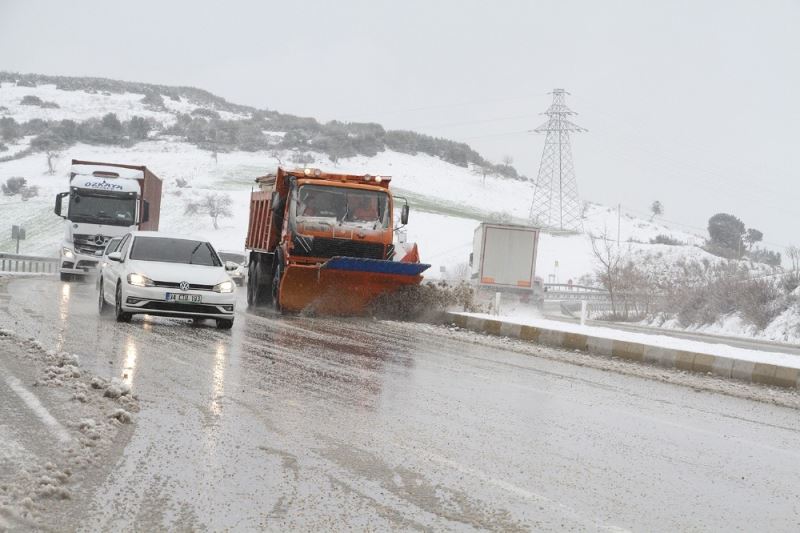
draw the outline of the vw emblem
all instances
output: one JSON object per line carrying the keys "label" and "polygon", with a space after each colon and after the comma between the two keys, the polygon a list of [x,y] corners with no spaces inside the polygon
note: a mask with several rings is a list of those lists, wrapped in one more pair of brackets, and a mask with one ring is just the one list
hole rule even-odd
{"label": "vw emblem", "polygon": [[189,283],[185,281],[181,281],[179,285],[180,290],[184,291],[188,291],[190,287]]}
{"label": "vw emblem", "polygon": [[94,241],[96,245],[104,245],[106,238],[102,235],[99,234],[94,237]]}

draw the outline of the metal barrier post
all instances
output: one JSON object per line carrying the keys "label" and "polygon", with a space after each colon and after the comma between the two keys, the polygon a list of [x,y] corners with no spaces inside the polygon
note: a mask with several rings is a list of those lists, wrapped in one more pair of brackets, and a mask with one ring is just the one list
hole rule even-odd
{"label": "metal barrier post", "polygon": [[587,314],[587,301],[582,299],[581,304],[580,325],[583,326],[585,325]]}

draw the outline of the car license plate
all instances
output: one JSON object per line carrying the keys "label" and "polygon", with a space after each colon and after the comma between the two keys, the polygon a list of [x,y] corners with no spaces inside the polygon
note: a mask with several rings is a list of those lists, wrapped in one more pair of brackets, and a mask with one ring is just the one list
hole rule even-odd
{"label": "car license plate", "polygon": [[170,302],[189,303],[201,303],[202,299],[201,295],[183,294],[176,293],[172,293],[166,292],[166,301]]}

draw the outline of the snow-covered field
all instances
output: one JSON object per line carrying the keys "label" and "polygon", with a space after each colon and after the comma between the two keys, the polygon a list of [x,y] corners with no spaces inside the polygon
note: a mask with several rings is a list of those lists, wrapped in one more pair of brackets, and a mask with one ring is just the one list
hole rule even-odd
{"label": "snow-covered field", "polygon": [[[165,110],[153,110],[141,101],[146,95],[135,93],[123,93],[72,91],[57,89],[55,85],[45,84],[34,87],[17,86],[8,82],[1,82],[0,87],[0,108],[7,108],[0,111],[0,116],[10,116],[20,123],[33,119],[52,120],[60,120],[67,119],[81,121],[91,118],[99,118],[110,112],[115,113],[122,122],[136,116],[155,119],[159,123],[170,125],[178,113],[190,113],[200,106],[183,99],[179,101],[164,97]],[[20,104],[24,97],[29,95],[38,97],[44,102],[55,102],[59,108],[50,108]],[[226,111],[217,111],[222,119],[241,119],[247,116]]]}
{"label": "snow-covered field", "polygon": [[[248,201],[254,178],[274,169],[277,161],[265,152],[243,152],[219,153],[216,163],[208,152],[186,143],[164,139],[144,142],[130,148],[78,145],[61,154],[53,177],[47,174],[44,154],[35,154],[0,164],[0,182],[14,176],[24,176],[30,185],[39,187],[39,196],[24,202],[18,197],[0,197],[2,225],[21,224],[27,228],[28,239],[20,245],[22,253],[54,255],[63,232],[63,221],[52,213],[55,194],[66,190],[71,158],[147,165],[164,180],[161,227],[174,232],[200,234],[224,249],[242,249],[248,218]],[[407,232],[409,241],[418,242],[424,261],[433,263],[428,276],[437,277],[445,266],[449,278],[460,264],[468,261],[474,228],[497,211],[490,206],[500,206],[517,221],[527,217],[532,190],[529,183],[490,177],[483,183],[482,178],[471,171],[425,155],[411,155],[385,151],[372,158],[357,157],[334,163],[320,155],[314,165],[331,170],[389,175],[399,195],[407,193],[413,206],[423,196],[422,208],[412,210]],[[543,235],[539,252],[539,276],[558,281],[576,280],[594,269],[590,240],[587,235]],[[187,200],[211,191],[228,193],[233,199],[233,217],[220,219],[220,228],[215,230],[210,218],[184,216],[184,207]],[[632,239],[647,242],[651,237],[665,233],[685,242],[699,242],[700,237],[623,215],[620,235],[623,242]],[[618,226],[616,211],[590,204],[585,221],[586,231],[601,236],[605,228]],[[713,257],[698,248],[629,243],[633,252],[688,257]],[[0,237],[0,250],[12,250],[10,235],[3,233]],[[176,179],[187,180],[191,188],[178,188]],[[283,160],[291,160],[291,153],[285,153]]]}

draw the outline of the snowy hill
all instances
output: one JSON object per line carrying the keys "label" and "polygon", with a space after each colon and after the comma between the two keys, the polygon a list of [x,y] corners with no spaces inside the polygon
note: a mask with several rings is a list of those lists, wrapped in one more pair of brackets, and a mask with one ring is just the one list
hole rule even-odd
{"label": "snowy hill", "polygon": [[[315,150],[311,140],[307,151],[282,148],[280,142],[286,131],[263,131],[267,143],[276,142],[264,149],[219,151],[214,159],[211,151],[168,133],[169,127],[191,114],[201,126],[208,116],[230,121],[245,120],[258,110],[237,106],[197,90],[202,99],[176,89],[166,97],[149,100],[150,85],[137,92],[98,90],[90,81],[77,83],[74,78],[58,78],[65,89],[53,83],[35,84],[0,81],[0,119],[10,117],[25,129],[42,130],[37,121],[86,121],[114,113],[121,122],[138,116],[150,120],[154,126],[145,140],[119,145],[74,144],[58,151],[54,175],[48,174],[45,153],[29,150],[34,135],[25,135],[5,144],[6,150],[0,153],[0,181],[19,175],[39,189],[39,195],[24,202],[17,196],[0,196],[0,225],[23,224],[29,237],[21,246],[24,253],[54,255],[63,233],[63,222],[51,212],[55,194],[66,190],[69,163],[72,158],[147,165],[164,180],[161,226],[172,231],[203,234],[222,249],[243,249],[248,213],[248,199],[254,177],[275,169],[278,159],[286,166],[311,166],[347,172],[392,175],[395,195],[407,197],[413,208],[407,238],[419,243],[423,260],[432,264],[428,277],[453,277],[468,260],[473,232],[479,222],[503,217],[524,224],[533,194],[531,182],[495,176],[482,177],[472,163],[459,165],[425,153],[402,153],[387,148],[370,155],[337,157]],[[542,235],[537,272],[545,281],[564,282],[589,275],[595,268],[589,235],[617,238],[618,218],[614,209],[588,203],[584,220],[585,235]],[[653,257],[666,269],[686,260],[719,260],[699,248],[703,237],[624,214],[619,222],[619,237],[634,258]],[[210,219],[184,216],[185,201],[211,191],[224,192],[233,198],[233,217],[220,220],[220,228],[215,230]],[[684,245],[649,244],[657,235],[666,235]],[[13,249],[9,233],[0,233],[0,251]],[[187,180],[190,188],[178,188],[176,180]],[[102,87],[117,88],[113,81],[104,80]],[[35,97],[36,105],[22,103]]]}

